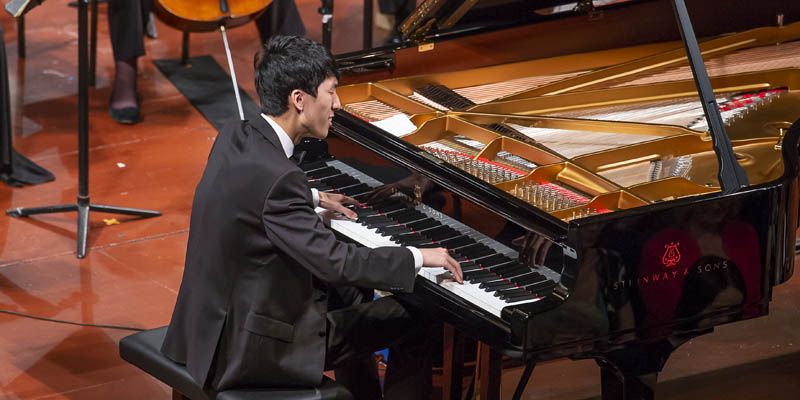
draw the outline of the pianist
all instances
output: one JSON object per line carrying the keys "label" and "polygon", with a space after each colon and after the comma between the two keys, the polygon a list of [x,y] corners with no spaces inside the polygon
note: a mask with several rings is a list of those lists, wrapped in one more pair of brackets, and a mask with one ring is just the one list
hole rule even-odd
{"label": "pianist", "polygon": [[462,270],[444,249],[422,249],[395,247],[363,248],[337,241],[314,212],[316,205],[353,217],[353,199],[339,195],[312,192],[301,169],[290,158],[295,144],[305,137],[326,138],[334,112],[340,105],[336,92],[338,72],[330,55],[321,45],[300,37],[277,36],[267,43],[255,58],[256,87],[262,106],[263,116],[229,125],[219,133],[194,196],[183,279],[162,352],[174,361],[185,365],[195,380],[213,396],[220,391],[240,387],[318,386],[324,370],[335,369],[337,380],[353,391],[356,398],[369,399],[382,397],[371,354],[382,347],[392,347],[385,383],[384,398],[425,399],[430,387],[430,361],[425,348],[425,324],[420,322],[418,308],[407,306],[390,296],[371,302],[358,287],[407,292],[413,289],[416,273],[420,267],[446,267],[460,283]]}

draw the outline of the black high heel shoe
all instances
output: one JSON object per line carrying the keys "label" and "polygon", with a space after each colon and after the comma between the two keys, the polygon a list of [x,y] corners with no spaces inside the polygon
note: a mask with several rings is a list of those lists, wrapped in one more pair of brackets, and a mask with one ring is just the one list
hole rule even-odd
{"label": "black high heel shoe", "polygon": [[133,107],[129,107],[117,109],[109,106],[109,113],[112,119],[119,123],[128,125],[135,124],[141,121],[140,110],[139,106]]}
{"label": "black high heel shoe", "polygon": [[109,114],[112,119],[121,124],[130,125],[138,123],[142,120],[140,112],[140,97],[138,92],[136,96],[136,107],[113,108],[111,105],[114,94],[113,92],[109,100]]}

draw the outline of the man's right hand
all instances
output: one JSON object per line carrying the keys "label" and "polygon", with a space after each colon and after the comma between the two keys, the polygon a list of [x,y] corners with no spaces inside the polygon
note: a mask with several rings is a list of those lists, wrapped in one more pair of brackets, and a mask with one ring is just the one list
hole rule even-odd
{"label": "man's right hand", "polygon": [[423,267],[439,268],[443,268],[447,269],[458,283],[463,283],[463,273],[458,262],[451,257],[447,249],[443,248],[420,248],[419,250],[423,257]]}

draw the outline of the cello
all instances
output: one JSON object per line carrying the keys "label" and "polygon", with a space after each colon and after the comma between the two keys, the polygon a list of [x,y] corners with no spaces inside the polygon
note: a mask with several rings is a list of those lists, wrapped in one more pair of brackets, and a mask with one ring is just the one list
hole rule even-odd
{"label": "cello", "polygon": [[164,23],[184,32],[184,49],[187,45],[188,33],[195,32],[209,32],[219,29],[222,35],[240,118],[244,121],[244,116],[235,71],[226,33],[226,29],[237,27],[252,21],[263,12],[272,0],[153,0],[155,13]]}
{"label": "cello", "polygon": [[208,32],[216,30],[220,27],[233,28],[248,23],[260,15],[272,1],[270,0],[154,0],[154,6],[157,16],[165,23],[179,30],[186,32]]}

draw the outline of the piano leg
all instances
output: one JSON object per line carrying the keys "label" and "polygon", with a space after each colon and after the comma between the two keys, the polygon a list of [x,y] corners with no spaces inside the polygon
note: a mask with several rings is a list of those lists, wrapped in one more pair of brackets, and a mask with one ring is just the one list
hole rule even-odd
{"label": "piano leg", "polygon": [[460,400],[462,393],[464,354],[464,336],[459,333],[451,324],[443,323],[443,374],[442,399],[449,400]]}
{"label": "piano leg", "polygon": [[617,400],[650,400],[654,399],[658,373],[645,374],[636,376],[627,375],[622,373],[612,366],[608,365],[604,362],[600,362],[601,370],[601,398],[604,400],[616,399]]}
{"label": "piano leg", "polygon": [[479,342],[479,349],[478,370],[477,372],[479,381],[478,388],[479,398],[482,400],[500,400],[501,370],[501,353],[491,348],[489,345]]}
{"label": "piano leg", "polygon": [[654,400],[658,373],[662,370],[668,358],[676,348],[690,339],[690,337],[673,337],[650,343],[638,343],[629,345],[623,349],[594,356],[601,369],[602,400]]}

